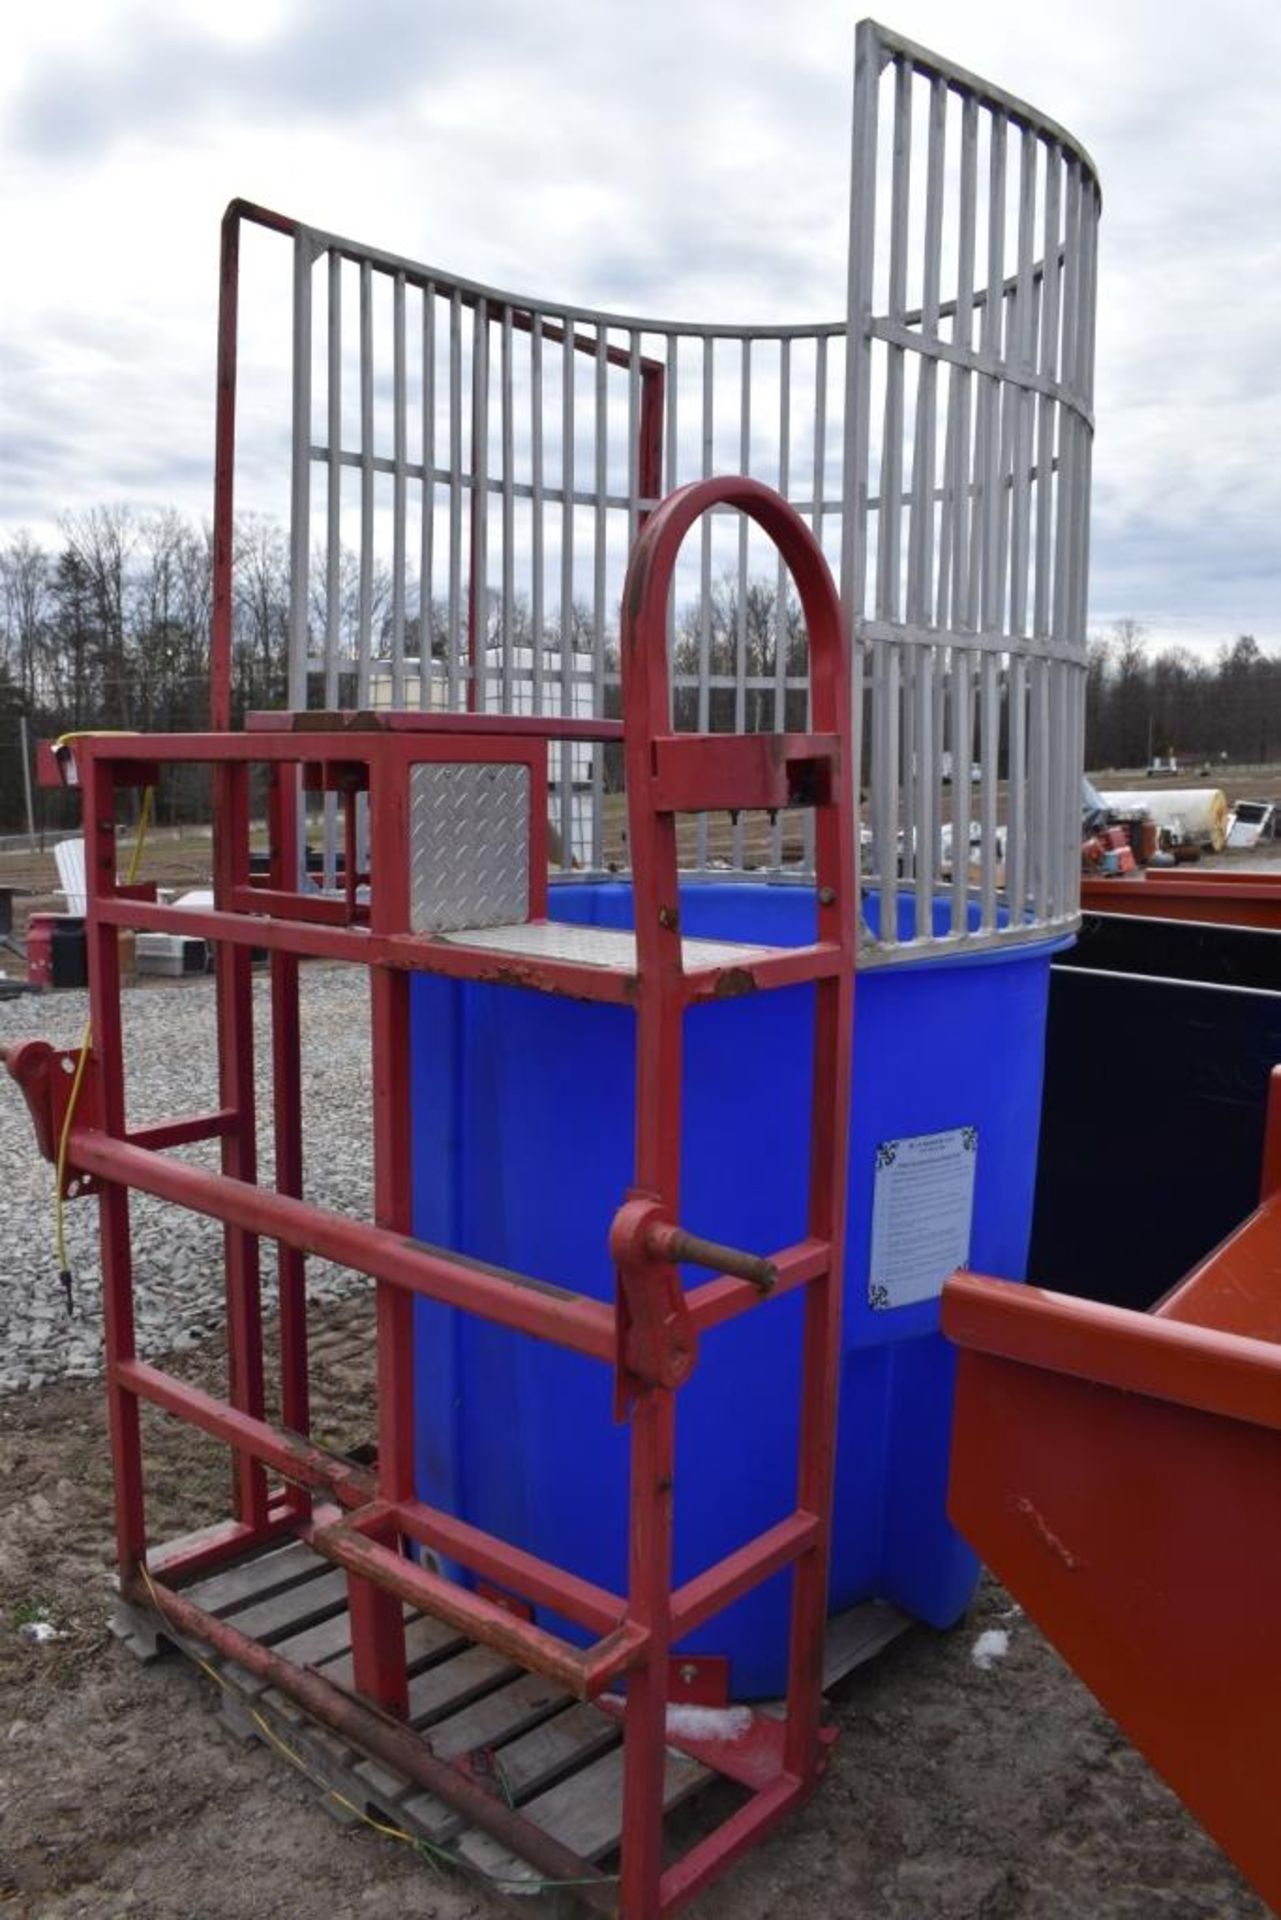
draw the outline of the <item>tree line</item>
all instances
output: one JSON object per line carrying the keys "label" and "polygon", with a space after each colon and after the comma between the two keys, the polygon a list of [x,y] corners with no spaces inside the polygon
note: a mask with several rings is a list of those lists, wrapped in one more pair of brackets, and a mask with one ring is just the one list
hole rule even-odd
{"label": "tree line", "polygon": [[1154,652],[1145,643],[1143,628],[1134,620],[1121,620],[1106,637],[1093,637],[1089,647],[1086,698],[1086,760],[1090,768],[1139,768],[1174,755],[1181,767],[1224,763],[1262,765],[1281,758],[1281,657],[1263,652],[1252,635],[1240,635],[1204,659],[1180,647]]}
{"label": "tree line", "polygon": [[[57,546],[45,546],[22,530],[0,543],[0,832],[20,832],[26,825],[21,741],[24,718],[30,742],[89,727],[181,732],[208,725],[213,536],[209,527],[171,510],[139,514],[126,507],[100,507],[62,518]],[[287,705],[290,571],[287,537],[279,524],[260,515],[238,517],[233,545],[233,721],[249,710]],[[714,581],[705,610],[685,609],[678,618],[673,663],[676,674],[697,677],[704,662],[714,678],[733,678],[740,657],[750,677],[772,677],[780,639],[788,675],[804,673],[805,640],[799,607],[789,593],[780,607],[773,584],[750,581],[740,606],[736,580]],[[732,687],[712,686],[704,713],[694,687],[676,692],[677,725],[757,728],[775,725],[772,689],[749,689],[741,717]],[[339,557],[335,614],[340,705],[355,704],[361,586],[359,558],[345,549]],[[528,659],[535,637],[529,600],[519,594],[509,609],[491,589],[486,623],[492,675],[504,635]],[[159,810],[161,819],[207,818],[207,781],[199,768],[167,775]],[[376,561],[367,586],[375,654],[390,654],[393,588],[388,567]],[[329,627],[326,566],[318,554],[311,570],[309,621],[314,641]],[[37,821],[47,829],[79,824],[74,795],[36,794]],[[593,621],[589,606],[575,602],[568,611],[569,648],[579,661],[591,656]],[[452,624],[448,604],[431,601],[429,651],[443,676]],[[541,621],[551,699],[560,662],[559,607]],[[405,614],[405,657],[418,659],[420,615]],[[605,671],[617,683],[618,635],[610,630],[604,638]],[[804,693],[793,691],[787,698],[788,725],[804,726]],[[616,683],[606,690],[606,712],[618,712]],[[418,588],[411,578],[405,599],[414,608]],[[607,779],[619,773],[610,753]]]}
{"label": "tree line", "polygon": [[[0,544],[0,832],[19,831],[26,824],[19,724],[24,717],[32,740],[90,726],[181,732],[207,725],[213,544],[209,528],[172,511],[138,514],[125,507],[99,507],[61,521],[57,546],[45,546],[20,531]],[[1181,761],[1261,763],[1281,756],[1281,658],[1264,653],[1250,635],[1240,636],[1206,659],[1180,649],[1151,650],[1138,623],[1123,621],[1090,643],[1087,682],[1086,754],[1090,767],[1136,767],[1174,752]],[[803,677],[807,658],[803,622],[793,593],[780,600],[773,579],[748,579],[744,593],[731,572],[715,580],[703,606],[685,607],[677,617],[672,665],[678,678],[696,681],[705,667],[713,683],[703,701],[695,686],[677,687],[677,726],[773,728],[780,645],[784,677]],[[287,705],[290,554],[283,529],[268,518],[248,514],[237,521],[233,552],[233,714]],[[361,613],[359,561],[344,551],[337,575],[341,704],[354,703],[356,636]],[[486,625],[491,646],[505,634],[521,650],[533,647],[529,601],[519,596],[507,610],[491,591]],[[208,797],[198,770],[166,780],[164,818],[204,817]],[[377,562],[367,585],[376,652],[390,650],[390,572]],[[329,627],[324,564],[313,565],[309,617],[314,635]],[[72,796],[38,795],[42,824],[53,827],[79,820]],[[569,611],[569,644],[576,655],[591,651],[591,611],[576,603]],[[433,601],[429,609],[431,655],[442,662],[448,650],[449,609]],[[797,687],[785,695],[785,723],[805,726],[805,693]],[[543,619],[543,646],[559,656],[559,631],[554,615]],[[405,618],[405,655],[418,656],[417,613]],[[617,637],[605,636],[606,672],[617,678]],[[766,682],[740,694],[734,686],[741,665],[748,679]],[[610,688],[606,711],[617,709],[617,694]]]}

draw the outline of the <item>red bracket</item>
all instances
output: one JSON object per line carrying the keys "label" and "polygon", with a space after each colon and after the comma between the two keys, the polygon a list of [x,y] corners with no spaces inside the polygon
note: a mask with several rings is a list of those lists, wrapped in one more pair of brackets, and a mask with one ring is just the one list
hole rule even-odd
{"label": "red bracket", "polygon": [[610,1248],[617,1272],[616,1418],[623,1418],[637,1388],[678,1388],[690,1376],[697,1357],[697,1339],[677,1267],[654,1250],[653,1229],[668,1225],[659,1202],[651,1195],[632,1191],[616,1214],[610,1232]]}
{"label": "red bracket", "polygon": [[[32,1040],[1,1050],[0,1055],[23,1094],[30,1113],[39,1151],[52,1165],[57,1163],[59,1145],[80,1059],[79,1050],[57,1050],[43,1040]],[[90,1049],[76,1100],[74,1130],[101,1127],[101,1088],[97,1056]],[[75,1169],[70,1153],[62,1182],[63,1198],[80,1198],[99,1191],[101,1183],[97,1177]]]}

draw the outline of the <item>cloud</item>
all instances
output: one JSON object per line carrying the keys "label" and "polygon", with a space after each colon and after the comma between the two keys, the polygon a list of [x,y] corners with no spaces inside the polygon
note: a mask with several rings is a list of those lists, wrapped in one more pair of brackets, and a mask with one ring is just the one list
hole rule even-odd
{"label": "cloud", "polygon": [[[211,500],[215,250],[219,210],[238,191],[314,222],[516,291],[666,318],[763,322],[836,318],[844,301],[853,16],[839,0],[687,0],[632,10],[588,0],[405,0],[212,1],[67,3],[22,15],[0,131],[0,162],[6,167],[3,409],[10,462],[0,474],[0,518],[49,528],[63,509],[131,493],[203,514]],[[1274,217],[1281,153],[1272,79],[1281,66],[1281,11],[1221,0],[1211,14],[1175,0],[985,1],[959,12],[946,0],[901,0],[896,24],[1041,106],[1085,140],[1104,183],[1096,406],[1094,607],[1143,615],[1156,633],[1192,616],[1281,638],[1281,471],[1273,453],[1281,438],[1281,236]],[[283,512],[288,482],[279,399],[288,353],[288,251],[276,239],[247,245],[241,488],[248,504]]]}

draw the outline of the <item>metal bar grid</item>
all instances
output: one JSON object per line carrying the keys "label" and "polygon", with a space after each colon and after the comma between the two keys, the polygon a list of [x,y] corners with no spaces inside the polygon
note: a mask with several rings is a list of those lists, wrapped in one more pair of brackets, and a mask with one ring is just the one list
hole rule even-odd
{"label": "metal bar grid", "polygon": [[[99,1192],[120,1578],[125,1594],[218,1641],[219,1625],[173,1591],[198,1564],[171,1553],[159,1585],[148,1568],[138,1408],[146,1400],[226,1442],[237,1460],[235,1521],[221,1545],[199,1547],[200,1572],[290,1529],[347,1572],[356,1692],[394,1718],[406,1710],[405,1599],[588,1699],[626,1675],[621,1912],[631,1920],[671,1913],[812,1791],[824,1767],[820,1714],[838,1372],[855,945],[849,898],[854,812],[848,738],[851,698],[838,599],[817,541],[778,495],[739,478],[682,488],[649,515],[633,551],[622,626],[623,742],[633,863],[637,963],[619,995],[635,1007],[638,1099],[634,1179],[610,1232],[619,1292],[612,1306],[413,1242],[409,1235],[408,972],[417,968],[490,978],[480,951],[408,935],[411,774],[418,765],[474,762],[522,767],[528,775],[531,920],[545,913],[547,745],[565,722],[422,714],[417,725],[315,730],[301,714],[274,730],[208,736],[88,736],[76,749],[93,847],[88,914],[95,1044],[90,1073],[96,1093],[69,1134],[68,1161]],[[813,795],[820,922],[815,946],[762,959],[755,986],[809,980],[816,995],[807,1237],[765,1259],[703,1241],[675,1225],[680,1211],[682,1023],[697,988],[676,923],[676,811],[693,811],[710,789],[765,806],[791,795],[795,789]],[[632,1436],[629,1591],[614,1597],[414,1499],[410,1311],[418,1293],[611,1365]],[[219,941],[220,1173],[167,1156],[158,1143],[182,1135],[182,1121],[143,1145],[125,1124],[117,925],[167,923],[175,911],[117,886],[113,841],[117,794],[188,760],[217,766],[215,910],[202,918]],[[676,1591],[671,1570],[675,1403],[704,1332],[765,1304],[764,1293],[803,1292],[804,1332],[796,1512]],[[725,503],[750,516],[781,551],[808,636],[815,733],[786,736],[782,755],[755,752],[745,737],[671,732],[666,610],[682,540],[707,510]],[[748,1806],[666,1871],[662,1839],[670,1642],[785,1566],[794,1571],[787,1711]],[[376,1221],[359,1223],[303,1201],[297,957],[335,949],[370,972]],[[221,1220],[225,1229],[231,1381],[223,1400],[138,1361],[134,1343],[128,1192],[133,1188]],[[376,1281],[378,1458],[372,1475],[335,1459],[306,1437],[305,1255],[337,1259]],[[322,793],[368,793],[370,859],[367,925],[349,887],[343,926],[319,924],[290,883],[299,774]],[[270,949],[278,1140],[275,1190],[257,1184],[249,959],[254,944]],[[432,1572],[400,1550],[406,1536],[431,1543],[602,1635],[585,1651]],[[257,1252],[263,1238],[280,1248],[282,1405],[296,1426],[266,1419]],[[248,774],[265,766],[278,841],[269,888],[249,886]],[[271,1654],[272,1682],[306,1703],[315,1691],[307,1674]],[[541,1856],[517,1817],[500,1807],[491,1823],[506,1843]],[[527,954],[520,984],[556,991],[555,969]],[[704,1266],[714,1277],[687,1290],[676,1263]],[[36,1112],[25,1053],[9,1062]],[[231,1651],[253,1663],[269,1656],[240,1640]],[[698,1741],[699,1757],[716,1766],[717,1742]],[[311,1514],[317,1494],[347,1511]],[[269,1493],[267,1467],[284,1478],[284,1494]]]}
{"label": "metal bar grid", "polygon": [[[362,705],[418,705],[582,716],[617,712],[622,672],[616,618],[623,558],[661,489],[710,472],[731,445],[743,470],[778,485],[821,539],[840,528],[842,597],[857,650],[854,728],[881,926],[864,959],[889,962],[937,945],[987,945],[1073,926],[1077,913],[1074,855],[1088,532],[1097,187],[1088,154],[1043,115],[911,43],[864,22],[858,31],[847,319],[813,326],[704,326],[534,302],[242,206],[228,220],[262,219],[295,237],[296,267],[292,704],[319,675],[331,706],[336,659],[356,664]],[[783,576],[757,579],[741,523],[731,555],[715,509],[677,572],[668,628],[676,725],[786,727],[810,687],[804,660],[788,658],[793,611]],[[562,742],[551,756],[551,806],[564,868],[626,860],[616,776],[602,751]],[[355,632],[343,632],[327,586],[324,622],[308,631],[304,478],[315,462],[329,473],[326,581],[337,579],[335,500],[345,466],[360,468],[361,593]],[[310,273],[328,260],[331,349],[320,440],[309,401]],[[359,287],[359,403],[341,392],[342,287]],[[391,377],[391,430],[375,445],[368,393],[375,356]],[[374,524],[388,526],[388,615],[373,617]],[[424,499],[413,582],[402,525],[408,486]],[[221,392],[234,383],[234,287],[225,286]],[[731,864],[741,870],[763,855],[741,818],[731,833]],[[748,634],[748,595],[775,598],[763,648]],[[796,860],[797,848],[776,822],[764,841],[766,865]],[[406,294],[421,308],[422,354],[405,356]],[[690,851],[698,868],[713,857],[708,819],[698,818]],[[387,289],[388,340],[373,326],[372,290]],[[897,933],[899,888],[913,895],[906,938]],[[430,615],[438,585],[447,616],[437,644]],[[419,447],[405,444],[409,415],[422,415]],[[408,638],[407,605],[421,609],[416,642]],[[842,380],[828,378],[833,353],[843,352]],[[812,871],[812,844],[803,840],[799,870]]]}

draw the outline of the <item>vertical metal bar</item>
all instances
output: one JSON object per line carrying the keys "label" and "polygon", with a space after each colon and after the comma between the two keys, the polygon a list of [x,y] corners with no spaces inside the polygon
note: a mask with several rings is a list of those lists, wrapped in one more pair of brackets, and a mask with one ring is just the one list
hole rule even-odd
{"label": "vertical metal bar", "polygon": [[[598,324],[596,337],[594,426],[595,432],[595,495],[593,545],[592,712],[597,719],[604,714],[606,597],[608,518],[609,397],[608,384],[608,333],[603,324]],[[604,863],[604,759],[603,748],[598,744],[591,748],[592,869],[600,870]]]}
{"label": "vertical metal bar", "polygon": [[[826,500],[827,421],[828,409],[828,340],[826,334],[819,334],[816,341],[815,368],[812,529],[819,546],[823,546]],[[815,858],[813,813],[807,810],[801,815],[803,854],[803,864],[806,870],[812,870]],[[806,681],[806,727],[811,723],[811,683]]]}
{"label": "vertical metal bar", "polygon": [[217,365],[210,676],[210,725],[216,731],[226,730],[231,725],[234,594],[234,491],[240,219],[239,202],[226,210],[221,227]]}
{"label": "vertical metal bar", "polygon": [[[1045,638],[1050,632],[1051,612],[1053,502],[1055,493],[1055,432],[1058,404],[1047,392],[1038,401],[1036,496],[1035,580],[1033,607],[1033,634]],[[1040,374],[1049,381],[1056,379],[1062,270],[1060,259],[1062,153],[1056,144],[1047,141],[1041,317]]]}
{"label": "vertical metal bar", "polygon": [[973,753],[970,654],[967,649],[953,645],[951,656],[952,698],[952,885],[951,930],[954,937],[969,932],[969,909],[968,894],[970,847],[970,771]]}
{"label": "vertical metal bar", "polygon": [[[738,524],[734,669],[734,730],[739,733],[747,731],[748,624],[747,620],[749,527],[746,515],[740,515]],[[741,344],[740,417],[739,471],[746,476],[751,469],[751,340],[745,338]],[[744,868],[745,828],[741,813],[734,820],[732,838],[732,860],[736,870]]]}
{"label": "vertical metal bar", "polygon": [[[897,622],[900,616],[901,536],[903,473],[905,349],[891,344],[887,352],[883,437],[880,471],[876,603],[877,615],[882,621]],[[888,317],[892,325],[902,326],[905,320],[911,143],[911,66],[904,57],[895,62],[895,92],[892,153]]]}
{"label": "vertical metal bar", "polygon": [[[879,640],[875,644],[873,698],[874,755],[879,775],[879,803],[875,820],[879,881],[879,942],[887,949],[898,943],[899,803],[901,777],[900,756],[901,737],[900,722],[901,683],[899,650],[893,645]],[[874,675],[879,668],[879,687]]]}
{"label": "vertical metal bar", "polygon": [[[881,49],[875,23],[865,19],[856,30],[843,426],[843,501],[840,568],[841,601],[851,653],[852,749],[856,794],[862,777],[864,696],[866,652],[862,631],[868,548],[872,343],[870,330],[874,283],[878,134]],[[874,732],[870,783],[873,825],[879,813],[882,779]],[[853,834],[856,888],[861,877],[861,831]]]}
{"label": "vertical metal bar", "polygon": [[634,328],[629,332],[628,341],[627,520],[627,549],[629,556],[640,524],[641,398],[640,337]]}
{"label": "vertical metal bar", "polygon": [[[957,413],[955,441],[956,468],[953,486],[952,582],[949,625],[954,629],[976,626],[971,580],[970,527],[972,512],[970,465],[972,374],[968,368],[956,367],[952,381]],[[978,108],[972,95],[965,95],[962,109],[960,197],[958,228],[958,286],[953,334],[954,344],[966,352],[972,348],[975,287]]]}
{"label": "vertical metal bar", "polygon": [[545,579],[544,418],[544,353],[543,315],[536,311],[531,316],[530,356],[531,368],[531,484],[532,506],[531,555],[531,628],[533,688],[532,696],[534,714],[545,712],[544,671]]}
{"label": "vertical metal bar", "polygon": [[419,574],[419,708],[425,712],[433,706],[434,578],[436,429],[436,288],[430,280],[423,289],[422,316],[422,481]]}
{"label": "vertical metal bar", "polygon": [[[712,658],[711,630],[712,624],[712,516],[703,516],[700,528],[697,724],[699,732],[710,731],[710,682]],[[701,476],[708,479],[713,471],[714,415],[714,338],[709,334],[703,338],[703,365],[701,431]],[[696,817],[696,865],[701,870],[707,868],[709,858],[708,817],[704,812]]]}
{"label": "vertical metal bar", "polygon": [[[253,1004],[250,949],[222,941],[216,948],[216,1009],[218,1040],[219,1105],[235,1116],[232,1128],[220,1141],[222,1174],[253,1185],[257,1179]],[[239,1227],[224,1227],[228,1347],[229,1399],[234,1407],[260,1420],[264,1412],[264,1394],[259,1243],[256,1236]],[[220,765],[214,771],[213,883],[215,909],[228,911],[237,889],[248,884],[248,765],[243,762]],[[267,1521],[266,1478],[261,1464],[246,1450],[235,1454],[235,1517],[260,1530]]]}
{"label": "vertical metal bar", "polygon": [[[975,624],[990,636],[1002,628],[999,564],[1001,503],[1000,427],[1001,377],[996,374],[983,376],[975,456],[976,516],[972,531],[970,606]],[[999,770],[999,719],[996,695],[996,659],[989,648],[980,657],[980,743],[981,765],[979,862],[982,931],[991,931],[995,917],[996,789]],[[1002,112],[991,113],[987,229],[987,276],[981,335],[982,350],[990,362],[1000,362],[1002,346],[1006,189],[1006,119]]]}
{"label": "vertical metal bar", "polygon": [[[908,625],[923,626],[931,623],[933,608],[932,576],[935,552],[934,504],[937,424],[938,360],[928,351],[920,357],[915,421],[906,610]],[[926,347],[939,340],[940,294],[945,142],[946,83],[938,78],[931,84],[924,233],[924,263],[921,332]]]}
{"label": "vertical metal bar", "polygon": [[[1089,575],[1092,432],[1084,420],[1080,425],[1073,540],[1073,561],[1076,587],[1071,618],[1071,636],[1077,659],[1065,670],[1069,678],[1074,732],[1069,768],[1069,830],[1065,848],[1066,872],[1062,896],[1062,912],[1072,916],[1079,910],[1081,882],[1080,861],[1075,855],[1076,807],[1078,802],[1080,773],[1084,769],[1087,592]],[[1097,287],[1097,243],[1098,199],[1096,183],[1082,175],[1082,268],[1078,341],[1078,378],[1081,403],[1088,411],[1092,409]]]}
{"label": "vertical metal bar", "polygon": [[312,378],[312,268],[314,256],[312,238],[300,230],[294,244],[293,313],[292,436],[289,637],[289,705],[295,709],[306,708],[309,659],[309,580]]}
{"label": "vertical metal bar", "polygon": [[403,273],[397,272],[393,281],[393,534],[392,569],[392,705],[399,710],[405,706],[405,646],[407,539],[407,423],[405,313],[405,282]]}
{"label": "vertical metal bar", "polygon": [[[301,1199],[303,1194],[301,1036],[298,956],[274,950],[270,957],[272,1084],[275,1184],[277,1192]],[[280,1401],[282,1422],[290,1431],[307,1435],[310,1425],[305,1258],[298,1250],[279,1241],[277,1248],[280,1363]],[[278,889],[295,887],[299,870],[297,768],[274,762],[267,777],[272,886]],[[310,1512],[311,1498],[305,1488],[289,1488],[291,1509],[302,1516]]]}
{"label": "vertical metal bar", "polygon": [[[410,1048],[409,977],[402,971],[376,965],[370,969],[375,1220],[378,1225],[404,1234],[412,1230],[410,1082],[404,1066]],[[390,1503],[414,1497],[413,1297],[406,1291],[381,1281],[376,1284],[378,1451],[378,1494]],[[384,935],[404,931],[409,923],[409,760],[405,753],[380,755],[371,765],[370,812],[371,858],[371,931]],[[403,1612],[398,1598],[357,1575],[348,1575],[355,1687],[394,1714],[405,1715],[408,1706]]]}
{"label": "vertical metal bar", "polygon": [[[970,626],[993,632],[1001,625],[998,595],[997,564],[999,540],[999,410],[1001,383],[999,374],[981,376],[974,460],[975,516],[971,531]],[[981,349],[990,362],[1000,360],[1004,269],[1004,247],[1006,122],[1003,114],[991,114],[987,226],[987,273],[980,339]]]}
{"label": "vertical metal bar", "polygon": [[358,658],[359,704],[363,706],[369,702],[373,644],[372,625],[374,505],[374,454],[372,272],[368,262],[362,262],[360,270],[360,450],[361,464],[360,549],[358,587]]}
{"label": "vertical metal bar", "polygon": [[1032,850],[1034,909],[1036,923],[1044,923],[1049,913],[1050,885],[1047,858],[1050,830],[1051,771],[1049,746],[1052,716],[1049,662],[1039,656],[1032,661],[1032,700],[1031,759],[1034,802],[1032,816]]}
{"label": "vertical metal bar", "polygon": [[513,620],[515,595],[514,456],[513,330],[511,307],[505,306],[502,311],[501,332],[501,423],[502,485],[501,500],[502,530],[502,621],[501,712],[509,715],[516,712]]}
{"label": "vertical metal bar", "polygon": [[996,926],[997,784],[999,765],[1000,722],[997,654],[986,648],[981,655],[981,680],[982,776],[980,806],[980,860],[981,928],[987,933]]}
{"label": "vertical metal bar", "polygon": [[[1072,630],[1075,596],[1077,502],[1080,496],[1079,451],[1083,438],[1082,422],[1075,410],[1059,402],[1059,467],[1056,512],[1054,579],[1051,631],[1056,659],[1050,670],[1051,704],[1048,841],[1049,911],[1056,920],[1064,911],[1065,873],[1069,850],[1076,844],[1079,790],[1072,774],[1069,734],[1071,723],[1068,668],[1062,657],[1075,639]],[[1074,157],[1067,162],[1064,186],[1064,271],[1059,376],[1070,392],[1077,387],[1081,282],[1083,169]]]}
{"label": "vertical metal bar", "polygon": [[[914,872],[917,828],[915,798],[917,772],[914,735],[916,656],[894,639],[879,641],[878,651],[886,657],[882,673],[882,697],[889,703],[884,730],[896,734],[896,791],[885,799],[894,809],[895,832],[881,863],[881,925],[893,939],[897,916],[898,868],[906,876]],[[877,539],[876,614],[881,623],[897,624],[901,617],[902,524],[905,350],[892,344],[887,348]],[[888,291],[888,318],[901,327],[905,317],[910,186],[912,66],[901,56],[894,64]]]}
{"label": "vertical metal bar", "polygon": [[468,606],[469,659],[468,710],[484,711],[488,703],[488,595],[487,572],[489,485],[489,314],[486,299],[477,297],[473,310],[472,349],[471,529]]}
{"label": "vertical metal bar", "polygon": [[449,485],[449,561],[447,663],[449,710],[458,711],[465,701],[461,681],[462,627],[462,543],[463,521],[462,498],[462,331],[460,296],[456,288],[450,298],[449,365],[449,428],[450,450]]}
{"label": "vertical metal bar", "polygon": [[[1056,640],[1062,643],[1068,636],[1072,574],[1071,538],[1078,416],[1059,402],[1059,480],[1056,503],[1054,586],[1050,629]],[[1076,367],[1081,241],[1080,227],[1081,171],[1077,160],[1067,158],[1064,187],[1064,269],[1060,333],[1059,378],[1071,391]]]}
{"label": "vertical metal bar", "polygon": [[[134,1576],[146,1553],[145,1501],[138,1399],[119,1384],[119,1368],[133,1361],[136,1354],[128,1189],[111,1182],[99,1190],[98,1207],[108,1411],[113,1465],[116,1551],[122,1585]],[[98,921],[100,896],[114,889],[116,862],[114,787],[108,771],[99,762],[90,742],[79,760],[83,784],[90,1020],[101,1091],[103,1128],[109,1137],[122,1140],[127,1133],[120,1000],[119,936],[116,928]]]}
{"label": "vertical metal bar", "polygon": [[[566,314],[562,369],[562,513],[560,595],[560,684],[562,717],[572,717],[575,710],[574,649],[575,625],[574,598],[574,497],[576,458],[576,365],[575,322],[572,314]],[[566,741],[560,748],[560,805],[562,856],[567,866],[574,864],[574,746]]]}
{"label": "vertical metal bar", "polygon": [[[681,470],[679,439],[679,334],[666,335],[666,401],[664,431],[665,437],[663,492],[669,493],[676,488]],[[668,723],[675,726],[678,715],[680,689],[676,666],[676,620],[674,583],[667,610],[667,653],[669,677],[669,698],[673,704]]]}
{"label": "vertical metal bar", "polygon": [[[938,397],[938,360],[927,351],[920,359],[915,422],[906,611],[909,626],[926,627],[932,617],[935,546],[935,477]],[[915,934],[919,940],[933,931],[933,892],[938,871],[941,800],[941,738],[937,725],[937,652],[931,648],[920,650],[916,663],[916,780],[918,785]],[[936,77],[930,87],[924,226],[924,257],[921,332],[925,344],[938,340],[939,327],[947,83]]]}
{"label": "vertical metal bar", "polygon": [[[1030,547],[1035,400],[1030,388],[1013,389],[1016,422],[1012,466],[1009,629],[1014,643],[1008,660],[1006,701],[1008,750],[1005,861],[1006,890],[1012,927],[1022,922],[1026,881],[1027,669],[1018,641],[1028,633]],[[1037,313],[1034,265],[1036,184],[1039,137],[1032,128],[1022,129],[1015,331],[1011,350],[1016,365],[1026,376],[1034,373]]]}
{"label": "vertical metal bar", "polygon": [[1027,811],[1027,658],[1022,652],[1012,652],[1009,661],[1007,699],[1009,751],[1008,766],[1006,846],[1006,887],[1012,927],[1021,924],[1025,909],[1026,893],[1028,816]]}
{"label": "vertical metal bar", "polygon": [[[325,703],[331,710],[338,705],[337,685],[339,642],[341,531],[342,374],[341,339],[342,308],[341,257],[335,249],[328,255],[327,421],[327,495],[324,658]],[[296,875],[289,878],[290,886],[296,882]]]}
{"label": "vertical metal bar", "polygon": [[[790,576],[780,551],[777,561],[775,583],[773,728],[778,732],[787,731],[788,619]],[[791,339],[785,335],[780,342],[779,453],[778,490],[784,499],[790,498],[791,368]],[[771,830],[771,866],[782,866],[782,820],[776,817]]]}

